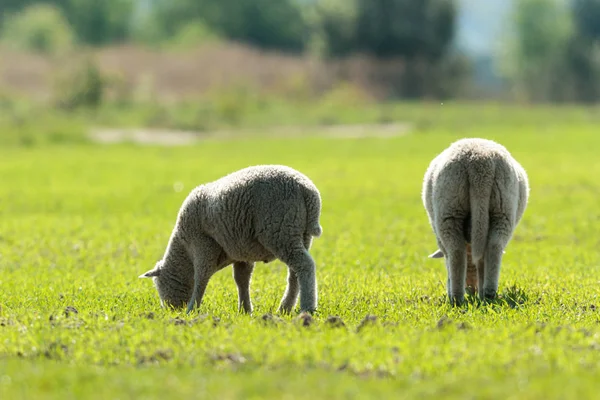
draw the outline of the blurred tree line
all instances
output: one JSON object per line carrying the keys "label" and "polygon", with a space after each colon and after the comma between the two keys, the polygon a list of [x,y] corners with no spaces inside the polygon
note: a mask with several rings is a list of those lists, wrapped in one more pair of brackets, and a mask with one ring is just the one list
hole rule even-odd
{"label": "blurred tree line", "polygon": [[[82,43],[94,45],[99,45],[128,40],[131,36],[132,21],[137,1],[133,0],[0,0],[0,14],[3,18],[0,22],[0,27],[5,34],[10,34],[11,23],[25,12],[33,20],[31,26],[27,27],[30,31],[36,31],[35,20],[55,20],[57,26],[65,21],[76,39]],[[43,34],[52,35],[50,27],[44,26],[45,32],[37,33],[38,37]],[[54,26],[53,29],[60,29],[65,27]],[[48,14],[58,14],[52,16]]]}
{"label": "blurred tree line", "polygon": [[567,101],[595,102],[600,99],[600,0],[518,0],[516,4],[513,17],[514,25],[513,35],[507,42],[503,62],[504,73],[512,80],[520,96],[533,101]]}
{"label": "blurred tree line", "polygon": [[[453,47],[458,5],[456,0],[0,0],[0,29],[3,40],[18,43],[23,47],[49,53],[77,45],[99,46],[118,43],[131,42],[162,46],[173,46],[183,43],[195,44],[211,40],[233,40],[260,48],[287,52],[316,54],[323,58],[338,58],[360,53],[380,60],[401,59],[407,65],[397,91],[403,96],[418,97],[429,94],[426,87],[439,80],[433,95],[447,95],[457,87],[443,84],[456,80],[468,71],[468,65]],[[596,101],[600,96],[600,0],[515,0],[514,13],[501,57],[503,74],[514,84],[520,96],[531,100]]]}
{"label": "blurred tree line", "polygon": [[29,7],[42,4],[54,6],[69,25],[78,41],[92,45],[101,45],[126,41],[137,41],[155,43],[172,38],[192,26],[201,26],[213,35],[250,44],[262,48],[296,52],[306,51],[314,41],[324,41],[329,55],[340,55],[358,51],[365,51],[381,56],[409,56],[425,55],[438,59],[446,50],[453,37],[454,29],[455,3],[450,0],[190,0],[1,0],[0,13],[4,18],[0,22],[5,29],[9,22]]}

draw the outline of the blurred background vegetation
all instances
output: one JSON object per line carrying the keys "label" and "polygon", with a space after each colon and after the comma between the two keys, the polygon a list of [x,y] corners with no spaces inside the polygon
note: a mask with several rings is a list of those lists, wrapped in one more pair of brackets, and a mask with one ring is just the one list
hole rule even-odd
{"label": "blurred background vegetation", "polygon": [[[0,125],[9,123],[27,132],[31,112],[39,116],[48,110],[71,115],[86,110],[82,120],[104,124],[166,127],[202,131],[225,125],[247,125],[259,121],[284,123],[286,118],[308,121],[299,110],[312,106],[313,123],[335,123],[347,108],[360,104],[383,104],[404,100],[488,100],[518,103],[596,103],[600,97],[600,0],[83,0],[0,0]],[[379,113],[380,122],[392,117]]]}

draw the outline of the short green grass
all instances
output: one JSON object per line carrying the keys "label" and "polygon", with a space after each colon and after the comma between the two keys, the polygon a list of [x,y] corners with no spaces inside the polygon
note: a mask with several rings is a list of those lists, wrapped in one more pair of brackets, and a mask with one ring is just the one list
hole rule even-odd
{"label": "short green grass", "polygon": [[[480,108],[472,107],[473,121],[461,125],[420,129],[406,136],[389,139],[266,139],[208,142],[185,148],[74,145],[0,148],[0,399],[37,398],[254,398],[420,398],[425,397],[534,399],[596,398],[600,380],[600,207],[600,137],[593,123],[554,115],[552,121],[502,118],[496,125],[472,122],[485,119]],[[251,288],[255,311],[252,317],[236,313],[236,291],[230,267],[213,276],[200,310],[192,315],[160,309],[157,294],[150,281],[136,278],[162,256],[181,201],[192,187],[248,165],[261,163],[285,163],[309,175],[322,192],[324,236],[314,241],[312,251],[318,265],[319,309],[308,327],[296,315],[279,317],[274,313],[285,288],[286,267],[281,263],[257,264]],[[462,308],[451,308],[445,300],[445,269],[442,261],[426,258],[436,247],[420,198],[422,177],[430,160],[455,139],[467,136],[492,138],[504,143],[530,174],[531,202],[505,255],[500,282],[501,298],[488,306],[472,301]],[[344,326],[328,323],[329,316],[339,316]]]}

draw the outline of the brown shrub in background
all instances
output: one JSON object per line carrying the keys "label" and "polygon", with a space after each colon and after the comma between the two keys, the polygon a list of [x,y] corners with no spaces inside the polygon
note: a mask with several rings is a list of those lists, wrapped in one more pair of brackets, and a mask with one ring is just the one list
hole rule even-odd
{"label": "brown shrub in background", "polygon": [[[168,101],[194,97],[240,85],[269,94],[273,94],[301,100],[319,96],[342,84],[353,86],[374,99],[449,95],[450,89],[443,93],[437,89],[442,81],[456,78],[443,76],[437,66],[407,65],[401,60],[380,61],[364,56],[354,56],[339,60],[319,60],[306,56],[295,56],[274,52],[268,52],[233,43],[218,43],[206,45],[189,51],[162,51],[127,45],[86,51],[92,55],[98,69],[103,76],[112,77],[113,85],[108,85],[109,97],[141,96]],[[41,99],[52,98],[56,78],[80,61],[82,55],[74,53],[58,58],[0,49],[0,87]]]}

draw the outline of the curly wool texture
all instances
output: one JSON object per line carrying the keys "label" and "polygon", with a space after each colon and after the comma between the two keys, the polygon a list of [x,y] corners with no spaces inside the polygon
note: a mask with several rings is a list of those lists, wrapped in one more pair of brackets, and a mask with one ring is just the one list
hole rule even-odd
{"label": "curly wool texture", "polygon": [[475,138],[457,140],[432,160],[424,176],[422,199],[440,249],[430,257],[445,257],[448,274],[448,295],[453,302],[461,303],[464,299],[467,264],[467,256],[476,268],[477,278],[475,285],[481,298],[494,298],[497,292],[500,268],[503,253],[524,213],[529,198],[529,186],[527,174],[520,164],[514,159],[505,147],[491,140]]}
{"label": "curly wool texture", "polygon": [[188,311],[200,304],[209,279],[217,271],[233,263],[233,275],[238,288],[239,308],[247,312],[252,312],[249,289],[254,263],[260,261],[267,263],[278,258],[288,265],[288,284],[279,310],[289,312],[294,308],[299,293],[301,311],[315,311],[317,302],[317,287],[314,261],[308,251],[313,238],[323,234],[320,224],[321,200],[319,191],[309,178],[290,167],[278,165],[263,165],[241,169],[213,182],[198,186],[187,197],[181,207],[163,259],[141,277],[153,277],[162,304],[178,307],[188,304]]}

